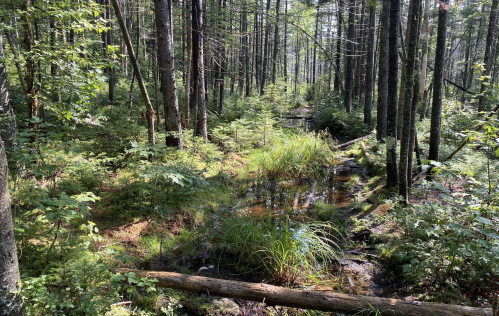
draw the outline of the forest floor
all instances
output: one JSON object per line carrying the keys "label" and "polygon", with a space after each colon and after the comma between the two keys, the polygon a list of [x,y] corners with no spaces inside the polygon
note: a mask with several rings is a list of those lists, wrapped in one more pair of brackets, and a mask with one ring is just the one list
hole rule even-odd
{"label": "forest floor", "polygon": [[[246,172],[251,158],[241,153],[225,153],[220,160],[225,179],[232,191],[223,186],[204,201],[205,207],[227,213],[240,212],[251,217],[268,217],[290,216],[299,221],[322,220],[313,210],[317,206],[334,205],[334,222],[341,234],[337,261],[328,267],[328,277],[318,282],[305,282],[294,286],[299,288],[402,299],[419,300],[425,297],[425,291],[416,292],[410,287],[404,277],[401,267],[396,267],[380,253],[379,245],[400,237],[404,232],[392,222],[383,218],[394,206],[385,200],[384,179],[373,164],[372,157],[377,155],[377,149],[362,145],[336,154],[334,165],[320,182],[309,179],[277,182],[259,178],[253,171]],[[262,277],[236,267],[231,254],[216,254],[206,240],[207,226],[220,219],[215,216],[200,218],[186,212],[179,212],[166,216],[109,216],[114,204],[121,199],[131,199],[130,194],[124,187],[110,185],[102,187],[100,207],[92,211],[93,219],[101,229],[101,235],[105,238],[95,245],[97,250],[113,247],[127,254],[131,259],[125,263],[117,260],[116,264],[123,267],[161,271],[172,271],[210,277],[253,282],[262,282]],[[307,313],[293,308],[270,306],[264,304],[188,293],[179,296],[182,307],[176,311],[181,315],[301,315]],[[460,295],[474,306],[485,306],[492,301],[497,280],[492,279],[485,284],[476,284],[472,290]],[[429,199],[442,202],[442,192],[437,190],[425,192],[415,188],[409,202],[416,204]],[[444,184],[454,192],[465,192],[465,179]],[[183,195],[180,202],[184,203],[191,198]],[[450,302],[461,303],[453,298]]]}

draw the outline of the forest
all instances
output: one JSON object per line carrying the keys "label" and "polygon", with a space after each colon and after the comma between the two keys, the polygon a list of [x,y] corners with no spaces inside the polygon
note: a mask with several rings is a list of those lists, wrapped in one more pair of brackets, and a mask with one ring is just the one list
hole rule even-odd
{"label": "forest", "polygon": [[121,316],[176,315],[499,315],[499,40],[497,0],[0,0],[0,316],[89,315]]}

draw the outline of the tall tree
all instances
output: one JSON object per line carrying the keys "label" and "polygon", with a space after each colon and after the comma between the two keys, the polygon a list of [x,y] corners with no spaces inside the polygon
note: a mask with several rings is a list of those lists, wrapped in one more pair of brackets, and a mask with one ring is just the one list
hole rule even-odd
{"label": "tall tree", "polygon": [[11,105],[11,101],[9,95],[9,85],[7,77],[7,73],[6,68],[2,60],[4,56],[3,49],[3,40],[1,32],[0,34],[0,116],[5,120],[0,123],[0,135],[4,142],[5,146],[8,151],[12,146],[12,137],[16,135],[17,133],[16,117],[14,113]]}
{"label": "tall tree", "polygon": [[112,4],[115,11],[116,17],[118,21],[129,55],[139,86],[146,108],[147,113],[148,135],[148,140],[150,144],[155,144],[155,132],[154,130],[155,114],[150,100],[148,94],[139,66],[137,59],[132,46],[131,40],[118,4],[117,0],[112,0]]}
{"label": "tall tree", "polygon": [[268,71],[269,51],[270,45],[269,41],[271,24],[270,23],[269,13],[271,4],[271,0],[267,0],[266,7],[266,15],[265,19],[266,21],[265,34],[265,38],[263,44],[263,62],[261,74],[260,89],[260,95],[264,95],[264,89],[265,85],[268,75]]}
{"label": "tall tree", "polygon": [[433,92],[431,116],[429,154],[428,159],[430,160],[439,161],[439,150],[441,131],[442,99],[445,59],[446,37],[447,18],[449,9],[448,0],[443,0],[445,1],[440,3],[438,19],[437,38],[435,56],[435,62],[433,82]]}
{"label": "tall tree", "polygon": [[373,78],[374,64],[374,51],[375,29],[376,13],[375,2],[371,3],[368,3],[369,18],[368,29],[368,47],[366,57],[367,61],[366,70],[365,69],[366,75],[365,81],[366,85],[365,92],[364,117],[364,121],[370,128],[372,125],[372,97],[374,82]]}
{"label": "tall tree", "polygon": [[387,187],[397,187],[398,183],[397,156],[396,148],[397,142],[397,111],[398,71],[398,37],[400,14],[400,0],[390,0],[390,17],[389,40],[388,80],[387,114],[387,128],[386,151],[386,163]]}
{"label": "tall tree", "polygon": [[19,293],[20,287],[20,277],[18,264],[17,251],[15,242],[8,183],[8,168],[5,147],[0,137],[0,241],[0,315],[5,316],[20,316],[25,315],[22,298]]}
{"label": "tall tree", "polygon": [[279,30],[280,4],[280,0],[276,0],[276,6],[275,13],[276,19],[274,33],[274,45],[273,49],[272,66],[272,84],[276,85],[277,71],[277,64],[279,49]]}
{"label": "tall tree", "polygon": [[377,116],[376,136],[378,141],[386,138],[387,110],[388,86],[388,65],[389,43],[389,26],[390,10],[389,12],[390,4],[389,0],[382,0],[382,6],[380,20],[379,43],[379,55],[378,78],[378,83]]}
{"label": "tall tree", "polygon": [[420,0],[411,0],[409,9],[407,29],[408,36],[407,39],[407,55],[405,59],[405,65],[407,77],[405,83],[404,104],[403,108],[402,134],[400,138],[400,145],[399,178],[399,193],[407,203],[408,195],[408,170],[412,169],[408,164],[410,154],[412,154],[409,149],[410,143],[411,125],[413,112],[411,114],[412,108],[415,64],[419,34],[418,35],[419,27],[420,14],[419,10],[420,6]]}
{"label": "tall tree", "polygon": [[483,80],[481,84],[479,102],[478,111],[485,111],[485,108],[487,97],[486,93],[492,66],[493,56],[493,44],[496,31],[497,33],[496,27],[497,13],[499,0],[493,0],[489,19],[488,31],[486,41],[484,60]]}
{"label": "tall tree", "polygon": [[203,25],[202,0],[192,0],[192,24],[193,60],[192,68],[193,84],[193,94],[196,101],[196,124],[194,133],[198,136],[201,136],[207,140],[207,118],[206,109],[205,86],[204,59],[203,46],[204,46]]}
{"label": "tall tree", "polygon": [[353,89],[352,88],[353,82],[354,60],[354,55],[355,25],[355,0],[350,0],[348,24],[347,45],[347,53],[345,67],[345,86],[344,105],[347,112],[350,112],[352,108]]}
{"label": "tall tree", "polygon": [[[166,145],[171,146],[176,146],[182,149],[182,132],[180,120],[175,71],[173,44],[173,25],[172,0],[154,0],[158,51],[158,60],[160,77],[163,94],[164,109],[165,115]],[[175,135],[171,135],[172,131]]]}
{"label": "tall tree", "polygon": [[[31,0],[25,0],[22,5],[23,17],[24,47],[25,45],[26,55],[25,60],[26,74],[25,78],[28,106],[29,112],[27,117],[31,120],[37,118],[39,114],[39,107],[40,103],[38,100],[38,90],[36,84],[36,63],[34,57],[34,52],[33,52],[35,44],[33,34],[31,23],[31,15],[29,11],[31,8]],[[35,131],[38,130],[38,123],[34,122],[30,122],[30,125]],[[32,136],[30,139],[31,142],[35,142],[37,136]]]}
{"label": "tall tree", "polygon": [[337,5],[337,34],[336,45],[335,68],[334,90],[338,92],[340,91],[340,78],[341,58],[341,45],[342,29],[343,17],[342,10],[343,10],[342,6],[343,0],[338,0]]}

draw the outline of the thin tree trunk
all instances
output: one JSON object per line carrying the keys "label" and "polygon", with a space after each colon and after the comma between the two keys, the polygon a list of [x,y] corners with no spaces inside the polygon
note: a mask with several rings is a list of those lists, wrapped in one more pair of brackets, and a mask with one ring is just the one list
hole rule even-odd
{"label": "thin tree trunk", "polygon": [[411,0],[410,5],[408,18],[407,31],[408,36],[407,39],[407,54],[405,62],[406,74],[407,75],[404,89],[405,89],[404,97],[403,116],[402,129],[401,127],[402,134],[400,138],[400,145],[399,178],[399,193],[404,199],[407,204],[408,200],[408,170],[411,170],[411,166],[408,165],[409,157],[413,153],[409,150],[411,139],[412,113],[414,80],[415,78],[415,63],[417,51],[418,37],[419,37],[418,28],[420,17],[419,6],[420,0]]}
{"label": "thin tree trunk", "polygon": [[23,72],[21,65],[19,61],[19,56],[17,52],[15,44],[9,31],[5,31],[6,36],[13,55],[14,57],[14,61],[17,71],[19,79],[22,89],[25,94],[27,93],[27,87],[24,78]]}
{"label": "thin tree trunk", "polygon": [[193,26],[192,27],[193,53],[193,69],[194,89],[197,109],[196,114],[196,122],[194,135],[201,136],[205,139],[207,139],[207,119],[206,110],[205,87],[204,60],[203,47],[204,49],[203,28],[202,0],[193,0],[192,19]]}
{"label": "thin tree trunk", "polygon": [[379,47],[378,88],[377,111],[377,123],[376,130],[377,132],[376,137],[379,142],[380,141],[386,138],[387,124],[387,109],[388,87],[388,65],[389,43],[389,32],[390,4],[389,0],[382,0],[382,8],[380,20]]}
{"label": "thin tree trunk", "polygon": [[273,49],[272,66],[272,84],[274,85],[276,84],[277,72],[277,64],[279,48],[279,30],[280,8],[280,0],[276,0],[276,8],[275,15],[276,19],[274,33],[274,45]]}
{"label": "thin tree trunk", "polygon": [[[38,93],[35,82],[35,66],[36,64],[32,54],[33,54],[34,43],[33,34],[31,27],[30,15],[29,10],[30,5],[30,0],[25,0],[22,6],[23,14],[23,19],[24,43],[26,51],[25,65],[26,69],[26,77],[25,75],[27,93],[28,109],[29,109],[28,118],[31,120],[38,117],[39,107],[39,102],[37,98]],[[36,131],[38,130],[38,124],[36,123],[30,122],[30,126]],[[30,142],[36,142],[36,136],[30,136]]]}
{"label": "thin tree trunk", "polygon": [[345,87],[344,104],[346,112],[350,112],[352,108],[352,101],[353,95],[352,86],[353,82],[354,60],[354,45],[353,41],[355,40],[355,0],[350,0],[349,13],[348,31],[347,42],[347,52],[345,68]]}
{"label": "thin tree trunk", "polygon": [[343,16],[342,12],[343,8],[343,0],[338,0],[337,17],[337,33],[336,48],[335,73],[334,86],[334,90],[338,92],[340,91],[340,80],[341,58],[341,42],[342,32]]}
{"label": "thin tree trunk", "polygon": [[182,132],[179,111],[175,71],[173,44],[173,23],[172,0],[154,0],[157,36],[158,48],[158,61],[160,72],[161,83],[163,90],[163,97],[165,117],[166,146],[177,146],[180,150],[183,146],[182,139]]}
{"label": "thin tree trunk", "polygon": [[127,47],[132,65],[137,78],[138,82],[146,108],[148,116],[147,118],[148,128],[148,140],[150,144],[155,144],[154,120],[155,114],[148,95],[146,87],[141,75],[140,70],[132,45],[131,41],[118,5],[117,0],[111,0],[118,21],[122,32],[125,43]]}
{"label": "thin tree trunk", "polygon": [[442,97],[445,58],[447,17],[449,8],[448,5],[448,0],[444,0],[440,5],[438,20],[437,40],[436,44],[435,61],[434,76],[433,93],[430,130],[430,135],[429,154],[428,159],[430,160],[439,161],[439,148],[441,132]]}
{"label": "thin tree trunk", "polygon": [[420,77],[419,82],[420,82],[419,91],[419,99],[424,102],[424,93],[426,85],[426,76],[428,57],[428,52],[429,30],[429,12],[430,0],[425,0],[424,5],[423,30],[422,28],[422,45]]}
{"label": "thin tree trunk", "polygon": [[0,124],[0,134],[5,146],[5,149],[8,150],[12,148],[13,144],[12,138],[17,134],[17,130],[16,117],[13,111],[9,94],[9,84],[7,76],[7,71],[5,65],[1,61],[4,56],[3,49],[3,40],[1,32],[0,34],[0,117],[2,118],[2,122]]}
{"label": "thin tree trunk", "polygon": [[482,77],[483,79],[481,84],[479,102],[478,111],[485,111],[487,96],[486,92],[487,90],[489,78],[491,72],[492,64],[493,49],[493,45],[496,29],[497,12],[498,8],[499,0],[493,0],[492,3],[490,15],[489,20],[488,30],[485,49],[484,62],[484,69]]}
{"label": "thin tree trunk", "polygon": [[397,154],[396,150],[397,138],[397,103],[398,81],[398,32],[400,16],[400,0],[390,0],[390,17],[389,40],[388,84],[387,113],[387,129],[386,152],[386,163],[387,187],[389,188],[398,186],[397,162]]}
{"label": "thin tree trunk", "polygon": [[270,31],[270,23],[269,14],[271,2],[271,0],[267,0],[266,9],[266,20],[265,35],[265,39],[263,44],[264,48],[263,59],[262,72],[260,86],[260,95],[264,95],[264,89],[267,78],[268,68],[269,43]]}
{"label": "thin tree trunk", "polygon": [[366,72],[366,76],[365,80],[366,84],[365,98],[364,113],[364,121],[370,128],[372,125],[372,97],[374,82],[373,76],[374,56],[375,27],[376,17],[376,12],[374,4],[369,4],[369,14],[368,37],[368,48],[366,57],[367,59]]}
{"label": "thin tree trunk", "polygon": [[[113,65],[108,68],[108,95],[110,104],[115,104],[115,94],[116,74],[114,64],[114,59],[113,61]],[[113,25],[112,12],[110,2],[110,0],[106,0],[108,21],[107,23],[109,28],[110,29],[106,32],[108,45],[114,46]]]}

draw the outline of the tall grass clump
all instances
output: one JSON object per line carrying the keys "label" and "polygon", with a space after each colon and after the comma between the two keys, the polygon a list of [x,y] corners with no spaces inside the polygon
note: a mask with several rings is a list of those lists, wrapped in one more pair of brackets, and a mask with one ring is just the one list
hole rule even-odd
{"label": "tall grass clump", "polygon": [[210,238],[215,247],[215,253],[235,258],[235,264],[237,269],[242,272],[260,272],[264,278],[271,279],[275,284],[293,285],[311,278],[316,275],[331,262],[337,258],[336,254],[338,247],[334,241],[337,231],[332,225],[323,223],[290,223],[289,218],[274,219],[264,218],[255,219],[249,216],[232,215],[223,219],[223,222],[210,232]]}
{"label": "tall grass clump", "polygon": [[284,137],[280,140],[273,143],[271,147],[268,147],[256,153],[252,160],[253,165],[268,177],[274,179],[281,177],[294,178],[317,177],[325,171],[325,167],[332,165],[334,161],[334,153],[331,149],[333,141],[329,135],[325,133],[321,133],[317,135],[313,133],[298,133],[300,134],[291,135]]}

